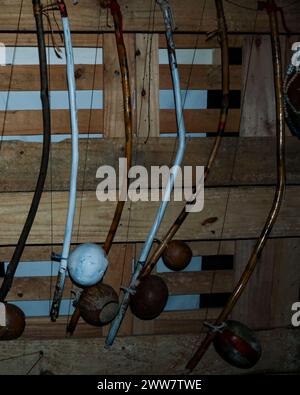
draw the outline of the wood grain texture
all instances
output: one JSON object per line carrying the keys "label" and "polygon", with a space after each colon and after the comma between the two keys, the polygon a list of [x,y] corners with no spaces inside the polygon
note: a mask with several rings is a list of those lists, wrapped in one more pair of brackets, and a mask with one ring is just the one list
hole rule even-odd
{"label": "wood grain texture", "polygon": [[[193,256],[200,256],[204,255],[207,256],[220,254],[225,255],[234,255],[235,247],[235,241],[194,241],[188,243],[193,252]],[[58,244],[54,245],[39,245],[35,246],[27,245],[22,256],[22,262],[33,261],[48,261],[52,251],[60,251],[62,248],[62,244]],[[0,262],[9,261],[13,253],[14,246],[0,246]],[[112,251],[110,255],[110,262],[122,262],[122,256],[120,253],[119,244],[114,244],[112,247]],[[106,275],[109,282],[114,281],[108,277],[111,275],[118,280],[118,274],[113,269],[113,265],[111,265]],[[134,248],[136,257],[139,253],[141,246],[142,248],[142,243],[129,243],[126,245],[134,245],[130,248]],[[118,248],[118,252],[117,257],[111,257],[115,248]],[[70,247],[75,249],[75,244]]]}
{"label": "wood grain texture", "polygon": [[[204,109],[200,110],[184,110],[184,114],[186,129],[187,133],[216,133],[218,124],[219,114],[220,110],[216,109]],[[175,115],[174,110],[162,109],[160,112],[160,133],[173,133],[177,132],[176,118]],[[239,129],[240,115],[240,109],[230,109],[228,114],[228,118],[226,126],[225,132],[238,133]]]}
{"label": "wood grain texture", "polygon": [[[181,240],[207,240],[253,238],[258,237],[272,201],[274,187],[233,187],[229,193],[228,188],[210,188],[206,190],[205,199],[205,207],[203,211],[190,216],[178,233],[177,237]],[[80,224],[78,209],[76,214],[74,224],[73,239],[80,243],[85,242],[103,242],[107,232],[115,206],[115,202],[98,202],[95,192],[86,192],[78,194],[77,207],[81,207]],[[63,238],[68,198],[68,192],[45,192],[42,198],[37,216],[28,240],[28,244],[43,244],[60,243]],[[0,222],[6,225],[0,231],[1,245],[15,244],[26,215],[31,197],[31,193],[23,193],[1,193],[0,198]],[[138,202],[131,206],[130,228],[127,227],[129,211],[129,203],[126,204],[116,236],[115,242],[124,242],[128,241],[143,242],[147,235],[158,206],[159,202]],[[272,233],[270,237],[300,237],[300,217],[296,214],[300,210],[298,195],[300,187],[292,186],[287,188],[285,198],[280,215]],[[168,211],[157,235],[158,239],[163,235],[182,207],[182,202],[170,202]],[[207,223],[207,219],[214,217],[218,219],[213,223]],[[225,211],[226,209],[226,217],[224,221]]]}
{"label": "wood grain texture", "polygon": [[198,334],[204,330],[203,324],[205,320],[212,320],[216,319],[220,309],[211,309],[204,309],[185,311],[181,311],[163,312],[159,317],[154,320],[149,321],[141,320],[135,317],[134,320],[133,333],[136,335],[154,334],[161,335],[169,335],[179,333],[191,334],[193,333]]}
{"label": "wood grain texture", "polygon": [[[211,293],[209,292],[222,293],[231,292],[233,287],[233,271],[218,271],[214,273],[206,271],[205,272],[185,273],[162,273],[158,275],[165,280],[168,287],[170,295],[192,295],[202,293]],[[26,300],[49,300],[53,294],[55,286],[55,278],[47,277],[18,277],[14,279],[13,286],[8,296],[7,300]],[[126,286],[130,281],[132,262],[132,256],[129,256],[129,252],[127,249],[125,262],[124,257],[119,255],[117,260],[113,257],[109,257],[109,266],[108,271],[105,275],[104,282],[110,285],[120,294],[123,294],[120,290],[121,286]],[[70,293],[72,289],[72,284],[71,279],[67,278],[65,285],[63,299],[73,298]],[[214,276],[214,288],[211,290],[211,282]]]}
{"label": "wood grain texture", "polygon": [[[275,140],[271,138],[259,138],[224,138],[206,186],[249,185],[274,185],[276,180],[275,149]],[[34,190],[41,152],[41,143],[31,143],[16,141],[2,143],[0,159],[0,192],[28,192]],[[113,166],[118,173],[118,159],[124,156],[124,140],[120,139],[80,139],[80,146],[78,182],[78,191],[84,190],[95,191],[99,181],[96,177],[96,172],[99,166],[106,165]],[[71,159],[71,143],[69,139],[52,145],[52,151],[45,191],[67,191],[69,187],[69,179]],[[144,165],[149,172],[152,165],[161,166],[169,163],[174,153],[175,139],[171,138],[162,138],[154,139],[150,138],[145,146],[144,139],[134,141],[136,153],[133,164]],[[190,166],[203,166],[207,161],[214,138],[187,139],[186,154],[183,161],[183,165]],[[287,184],[300,184],[300,148],[296,138],[292,137],[286,140],[287,168]]]}
{"label": "wood grain texture", "polygon": [[[6,116],[4,111],[0,111],[0,124],[6,136],[31,135],[41,134],[42,125],[41,112],[37,110],[19,110],[17,111],[7,111]],[[184,112],[187,128],[187,132],[204,133],[216,133],[217,121],[219,114],[219,110],[215,109],[206,109],[204,110],[185,110]],[[80,133],[86,134],[89,133],[102,133],[108,130],[104,126],[104,112],[102,109],[94,110],[78,110],[78,117]],[[70,134],[69,115],[68,110],[51,110],[52,124],[52,134]],[[177,133],[176,119],[174,110],[160,110],[160,127],[159,129],[161,133]],[[228,125],[226,131],[233,133],[238,133],[239,123],[240,111],[236,109],[231,109],[229,113]],[[113,123],[113,130],[118,131],[123,129],[117,129],[118,124],[121,128],[125,127],[121,124],[123,107],[119,107],[115,102],[115,108],[110,110],[110,117],[116,119]],[[139,129],[141,135],[148,133],[141,122]],[[104,92],[104,106],[108,110],[108,103],[105,98],[106,94]]]}
{"label": "wood grain texture", "polygon": [[[40,91],[39,66],[31,65],[16,65],[12,66],[0,67],[0,89],[5,92],[10,86],[10,91]],[[83,65],[75,65],[75,70],[76,90],[103,90],[103,65],[89,65],[85,64]],[[48,67],[50,75],[49,80],[49,90],[67,90],[66,66],[62,65],[52,65]]]}
{"label": "wood grain texture", "polygon": [[[221,90],[221,67],[217,65],[178,65],[178,69],[181,83],[181,89],[185,90],[186,89]],[[160,83],[159,89],[172,89],[172,84],[169,67],[168,65],[160,65],[159,79]],[[241,90],[241,66],[233,65],[230,68],[230,89]]]}
{"label": "wood grain texture", "polygon": [[[9,342],[0,342],[0,352],[4,357],[1,363],[1,375],[25,374],[38,359],[40,350],[45,354],[40,363],[36,365],[31,374],[38,374],[42,371],[48,370],[55,374],[80,375],[86,374],[90,375],[123,374],[160,374],[173,375],[182,374],[186,363],[199,340],[199,336],[195,335],[194,335],[138,336],[118,338],[110,350],[104,348],[104,339],[85,339],[41,340],[30,341],[20,340]],[[264,351],[261,359],[257,365],[247,373],[284,373],[299,372],[300,366],[298,355],[299,331],[291,329],[276,329],[278,330],[261,331],[256,333],[263,345]],[[221,359],[211,346],[202,363],[195,369],[194,374],[242,374],[245,373],[229,365]],[[57,323],[52,326],[59,328]]]}
{"label": "wood grain texture", "polygon": [[[173,33],[174,42],[177,49],[185,49],[187,48],[192,49],[207,48],[212,49],[210,48],[216,49],[220,52],[220,44],[217,36],[212,37],[208,40],[206,32],[200,32],[200,31],[190,34],[182,34],[176,30]],[[229,47],[234,48],[241,48],[243,44],[244,40],[244,35],[232,34],[229,33],[228,36],[229,43]],[[165,34],[159,34],[159,48],[167,48]]]}
{"label": "wood grain texture", "polygon": [[160,72],[158,54],[158,35],[144,34],[136,34],[136,91],[137,113],[137,135],[140,137],[158,137],[160,133],[160,127],[159,118],[160,114],[159,107],[159,88]]}
{"label": "wood grain texture", "polygon": [[[300,279],[300,272],[298,266],[300,250],[299,243],[299,239],[284,239],[280,240],[268,240],[266,247],[263,252],[257,267],[245,291],[241,297],[233,313],[233,318],[238,319],[254,329],[275,327],[290,324],[292,315],[291,306],[299,299]],[[243,270],[249,257],[255,241],[236,241],[235,270],[235,281],[237,281]]]}
{"label": "wood grain texture", "polygon": [[[174,0],[172,6],[178,31],[187,31],[191,32],[202,31],[211,31],[215,30],[217,25],[215,8],[213,0],[187,0],[183,2],[180,0]],[[164,31],[164,25],[162,16],[158,7],[156,7],[155,20],[154,27],[149,21],[152,14],[153,5],[151,0],[146,0],[142,2],[138,0],[120,0],[120,4],[124,19],[124,26],[125,30],[136,31],[143,31],[147,30]],[[72,30],[79,31],[88,31],[95,32],[101,30],[113,30],[112,23],[107,24],[106,12],[100,13],[100,4],[95,0],[86,0],[73,7],[71,1],[67,1],[67,3]],[[227,15],[228,31],[242,31],[246,32],[253,31],[254,27],[259,31],[268,32],[268,18],[266,12],[249,12],[249,10],[238,7],[227,2],[224,6],[225,15]],[[0,21],[3,30],[16,30],[18,23],[18,19],[20,12],[20,0],[14,0],[12,1],[4,0],[1,5],[2,9]],[[32,7],[30,2],[24,2],[21,18],[20,30],[33,30],[34,26],[32,14]],[[299,10],[298,3],[286,9],[286,21],[291,31],[298,31]],[[256,11],[256,1],[242,0],[238,4],[251,7]],[[288,0],[280,1],[280,5],[284,5],[289,4]],[[280,31],[285,32],[280,22]]]}
{"label": "wood grain texture", "polygon": [[[37,40],[36,33],[32,33],[28,31],[24,33],[20,31],[16,34],[17,33],[13,32],[0,32],[0,41],[7,46],[37,46]],[[101,48],[103,45],[103,38],[102,34],[91,34],[93,33],[88,34],[80,33],[72,31],[72,47],[97,47]],[[55,41],[58,47],[63,47],[64,45],[61,41],[60,37],[58,33],[54,32]],[[45,42],[47,46],[51,43],[51,36],[49,31],[45,31]]]}
{"label": "wood grain texture", "polygon": [[[42,135],[42,112],[38,110],[21,110],[19,111],[7,111],[6,116],[4,111],[0,111],[0,117],[1,133],[3,129],[3,136],[36,135]],[[80,132],[85,134],[102,133],[104,129],[103,118],[103,110],[78,110],[78,125]],[[70,115],[68,110],[51,110],[52,134],[71,134],[70,123]]]}
{"label": "wood grain texture", "polygon": [[240,134],[243,136],[275,136],[276,125],[275,108],[275,96],[273,75],[273,71],[271,61],[272,57],[270,37],[254,36],[245,39],[245,43],[243,47],[244,70],[243,75],[244,79],[243,84],[243,97]]}
{"label": "wood grain texture", "polygon": [[[167,284],[170,295],[193,295],[197,294],[220,293],[225,293],[233,291],[233,285],[234,273],[230,270],[218,270],[216,271],[207,271],[184,273],[160,273],[159,275]],[[213,288],[211,285],[213,281]]]}

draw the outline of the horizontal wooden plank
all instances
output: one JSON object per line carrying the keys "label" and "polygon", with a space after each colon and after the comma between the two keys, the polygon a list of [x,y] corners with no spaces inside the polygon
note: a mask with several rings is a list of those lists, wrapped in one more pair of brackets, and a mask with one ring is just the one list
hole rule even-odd
{"label": "horizontal wooden plank", "polygon": [[[183,375],[184,367],[201,340],[198,334],[189,335],[173,335],[141,336],[119,337],[111,349],[105,349],[104,344],[105,339],[84,339],[36,340],[20,339],[16,341],[1,342],[0,351],[3,356],[1,364],[1,374],[6,375],[25,375],[31,368],[30,375],[50,374],[59,375],[95,375],[99,376],[112,375],[143,375]],[[298,355],[298,349],[300,333],[297,329],[283,328],[281,329],[260,331],[255,333],[262,343],[264,351],[260,360],[257,365],[246,372],[250,374],[271,374],[298,373],[300,366]],[[200,375],[211,374],[222,374],[231,375],[245,373],[228,364],[218,357],[213,347],[210,347],[203,360],[197,367],[193,373]],[[36,363],[41,351],[43,352],[43,356],[39,363]],[[58,322],[52,326],[58,330]]]}
{"label": "horizontal wooden plank", "polygon": [[[15,32],[0,32],[0,41],[7,46],[37,46],[37,38],[35,33],[29,32],[21,32],[21,31],[16,34]],[[103,36],[101,33],[97,34],[92,33],[88,34],[72,32],[72,47],[97,47],[101,48],[103,45]],[[52,46],[51,35],[45,28],[45,42],[47,46]],[[58,34],[54,32],[55,41],[57,46],[61,47],[65,44],[62,43]]]}
{"label": "horizontal wooden plank", "polygon": [[[193,242],[188,242],[193,252],[193,256],[205,256],[222,254],[223,255],[234,255],[235,247],[235,241],[195,241]],[[52,251],[62,251],[62,244],[58,244],[54,245],[43,246],[39,245],[35,246],[27,245],[22,256],[22,262],[31,261],[49,261]],[[0,262],[6,261],[10,260],[15,246],[0,246]],[[119,244],[113,244],[111,252],[111,255],[119,245]],[[141,243],[134,243],[133,245],[137,248],[140,248],[144,245]],[[70,247],[75,249],[75,244]],[[140,252],[136,252],[136,258],[139,253]]]}
{"label": "horizontal wooden plank", "polygon": [[135,317],[134,320],[133,332],[135,335],[158,334],[166,334],[199,333],[206,330],[203,326],[204,321],[216,319],[221,309],[212,308],[210,309],[204,309],[185,311],[180,311],[164,312],[154,320],[148,321],[141,320]]}
{"label": "horizontal wooden plank", "polygon": [[[4,111],[0,112],[0,126],[5,124],[4,131],[4,135],[30,135],[41,134],[42,124],[41,111],[35,110],[31,110],[25,111],[22,110],[18,111],[7,111],[6,116]],[[219,113],[219,109],[208,109],[204,110],[185,110],[184,114],[186,126],[188,132],[203,133],[216,133],[218,124]],[[80,133],[96,133],[103,132],[103,110],[78,110],[78,116]],[[51,110],[52,124],[52,134],[63,134],[70,133],[69,118],[69,110]],[[176,117],[174,110],[160,110],[160,129],[161,133],[177,133]],[[226,129],[227,132],[238,132],[239,128],[240,114],[240,110],[236,109],[230,109]],[[142,136],[143,129],[143,125],[139,125],[139,132]]]}
{"label": "horizontal wooden plank", "polygon": [[[217,272],[203,271],[205,272],[185,273],[163,273],[159,274],[165,281],[168,287],[170,295],[189,295],[214,292],[216,293],[231,292],[233,287],[233,271],[215,271]],[[44,300],[51,299],[54,292],[56,281],[56,277],[18,277],[14,279],[13,286],[8,296],[8,300]],[[110,264],[114,264],[116,271],[119,274],[118,289],[115,285],[116,279],[112,278],[112,273],[107,273],[104,280],[111,285],[119,294],[119,287],[123,284],[120,284],[122,271],[122,262],[118,261],[111,262],[112,258],[109,258]],[[71,291],[77,288],[72,285],[71,280],[67,277],[64,290],[63,298],[68,299],[72,298]],[[211,286],[213,280],[213,290]],[[109,280],[113,280],[113,283]],[[21,264],[26,265],[26,263]]]}
{"label": "horizontal wooden plank", "polygon": [[[218,90],[221,89],[222,83],[221,78],[221,66],[213,65],[180,65],[178,66],[181,84],[181,89],[202,89],[207,90],[214,89]],[[172,89],[172,81],[170,73],[170,69],[168,65],[160,65],[160,72],[159,76],[160,84],[160,89]],[[234,89],[238,90],[241,89],[241,66],[232,66],[230,68],[230,89]]]}
{"label": "horizontal wooden plank", "polygon": [[217,270],[215,271],[208,271],[184,273],[161,273],[159,274],[167,284],[170,295],[188,295],[212,293],[221,293],[232,292],[233,288],[233,282],[234,274],[232,270]]}
{"label": "horizontal wooden plank", "polygon": [[[220,47],[220,43],[217,36],[207,39],[207,34],[204,33],[196,32],[193,34],[181,34],[176,30],[173,35],[176,48],[179,49],[193,49],[206,48],[210,49],[214,48],[219,49]],[[229,47],[234,48],[241,48],[243,45],[244,35],[233,34],[228,34]],[[165,34],[159,34],[159,48],[167,48],[167,43],[166,39]]]}
{"label": "horizontal wooden plank", "polygon": [[[36,317],[26,318],[26,325],[25,330],[22,336],[22,339],[27,340],[32,339],[36,340],[57,339],[62,339],[66,338],[66,328],[69,317],[61,316],[55,323],[51,322],[50,317]],[[74,338],[96,338],[102,335],[102,330],[103,329],[86,324],[81,318],[73,335]]]}
{"label": "horizontal wooden plank", "polygon": [[[203,110],[184,110],[184,117],[186,130],[191,133],[216,133],[217,131],[220,109],[205,109]],[[173,133],[177,132],[176,116],[174,110],[160,110],[160,129],[161,133]],[[240,109],[229,109],[228,117],[225,132],[238,133],[239,129],[240,117]]]}
{"label": "horizontal wooden plank", "polygon": [[[31,300],[46,300],[51,299],[54,293],[55,286],[56,282],[56,277],[17,277],[14,279],[13,286],[9,294],[8,295],[7,300],[13,301],[22,300],[28,301]],[[63,299],[68,299],[73,298],[71,291],[73,288],[71,280],[67,277],[65,284]],[[26,263],[22,263],[22,265],[26,265]]]}
{"label": "horizontal wooden plank", "polygon": [[[41,134],[43,129],[42,122],[42,112],[37,110],[28,111],[6,111],[6,116],[4,111],[0,111],[0,125],[2,125],[3,133],[4,136],[30,135]],[[80,133],[96,133],[103,132],[103,110],[78,110],[78,124]],[[70,115],[68,110],[51,110],[52,134],[65,134],[70,133]]]}
{"label": "horizontal wooden plank", "polygon": [[[216,319],[221,309],[198,309],[200,310],[184,311],[164,312],[154,320],[150,321],[144,321],[134,318],[134,325],[133,330],[135,335],[145,334],[149,335],[158,334],[167,334],[198,333],[204,331],[203,322],[206,320],[212,320]],[[64,339],[66,336],[66,327],[69,317],[61,316],[55,323],[51,322],[50,318],[46,317],[30,317],[26,318],[26,327],[22,339],[46,340],[47,339]],[[104,335],[103,331],[107,331],[108,327],[98,328],[87,324],[82,318],[80,320],[72,338],[98,338]],[[124,330],[121,329],[117,336],[124,336]]]}
{"label": "horizontal wooden plank", "polygon": [[[258,237],[264,223],[272,202],[274,194],[274,187],[236,187],[232,188],[210,188],[205,191],[205,206],[203,212],[191,214],[179,231],[177,237],[182,240],[207,240],[251,238]],[[78,209],[75,217],[73,239],[80,243],[87,242],[103,242],[105,238],[112,219],[116,202],[98,202],[95,192],[86,192],[78,195],[77,208],[81,207],[80,218]],[[42,244],[59,243],[63,240],[68,201],[68,192],[48,192],[43,195],[37,216],[28,240],[28,244]],[[146,238],[158,208],[159,202],[139,202],[132,204],[127,201],[115,239],[116,242],[138,241],[143,242]],[[32,193],[0,193],[0,222],[6,225],[0,231],[1,245],[15,244],[24,222],[32,196]],[[300,186],[291,186],[287,189],[280,215],[272,233],[272,237],[299,237],[300,233],[300,203],[298,197]],[[157,236],[161,239],[184,205],[180,202],[171,202]],[[214,218],[213,222],[209,219]]]}
{"label": "horizontal wooden plank", "polygon": [[[212,0],[207,1],[203,0],[187,0],[183,2],[180,0],[174,0],[172,6],[175,20],[178,31],[212,31],[217,27],[215,6]],[[164,31],[164,24],[160,9],[156,7],[155,17],[152,24],[153,7],[152,0],[146,0],[142,2],[138,0],[133,0],[129,3],[125,0],[120,0],[120,4],[124,19],[124,28],[128,30],[149,31],[157,30]],[[256,28],[257,31],[269,31],[268,17],[266,12],[260,12],[257,16],[256,7],[256,2],[253,0],[241,0],[238,5],[250,7],[253,11],[236,6],[230,3],[225,2],[224,7],[225,15],[227,15],[227,22],[229,31],[244,31],[248,32]],[[107,24],[107,15],[102,9],[102,13],[98,3],[96,8],[93,0],[87,0],[74,7],[68,2],[68,8],[72,30],[85,31],[113,30],[112,23]],[[20,11],[20,4],[19,0],[15,0],[11,1],[5,0],[2,5],[2,11],[0,21],[3,30],[17,30]],[[20,22],[19,26],[20,30],[32,30],[35,28],[32,13],[32,7],[30,2],[25,2],[21,14]],[[292,31],[298,31],[299,8],[297,3],[292,3],[293,5],[285,9],[285,16],[287,24]],[[281,4],[289,4],[288,0],[284,0]],[[280,30],[285,31],[281,24],[280,25]]]}
{"label": "horizontal wooden plank", "polygon": [[[222,140],[221,147],[207,182],[206,186],[237,185],[267,185],[276,183],[276,158],[275,138],[231,138],[227,137]],[[34,191],[37,174],[40,165],[41,143],[31,143],[15,141],[2,143],[0,159],[0,192]],[[95,178],[98,167],[104,165],[111,165],[118,171],[118,159],[124,156],[124,139],[80,139],[80,146],[78,184],[78,189],[95,191],[99,180]],[[152,165],[161,166],[169,163],[175,152],[176,140],[172,138],[150,138],[145,146],[144,139],[134,141],[135,159],[134,164],[145,166],[150,171]],[[61,191],[69,189],[69,182],[71,151],[71,144],[69,139],[52,145],[52,155],[45,190]],[[183,165],[188,166],[204,166],[208,159],[214,138],[194,138],[188,139]],[[300,147],[295,137],[289,137],[286,142],[287,170],[287,184],[300,184]]]}
{"label": "horizontal wooden plank", "polygon": [[[12,70],[12,66],[0,67],[0,88],[3,92],[10,88],[10,91],[36,91],[40,90],[39,66],[29,65],[15,65]],[[76,86],[77,90],[103,90],[103,65],[75,65],[75,70]],[[53,65],[49,67],[49,86],[51,90],[67,90],[66,66],[62,65]]]}

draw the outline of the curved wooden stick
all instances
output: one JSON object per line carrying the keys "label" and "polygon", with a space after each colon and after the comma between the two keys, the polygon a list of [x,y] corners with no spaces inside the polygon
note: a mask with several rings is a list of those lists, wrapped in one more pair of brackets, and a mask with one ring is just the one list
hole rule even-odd
{"label": "curved wooden stick", "polygon": [[[123,34],[123,19],[119,4],[116,0],[100,0],[101,7],[106,8],[110,8],[112,16],[114,21],[115,33],[119,61],[122,80],[122,85],[124,108],[125,138],[125,156],[127,159],[127,175],[131,166],[132,160],[132,142],[133,138],[132,121],[132,112],[131,97],[129,73],[126,48],[125,46]],[[117,204],[113,219],[105,241],[103,249],[108,255],[119,224],[125,203],[125,200],[119,200]],[[80,317],[80,310],[78,306],[76,306],[69,323],[67,327],[67,331],[71,336],[75,330]]]}
{"label": "curved wooden stick", "polygon": [[48,167],[50,147],[51,133],[50,105],[49,101],[48,84],[47,65],[43,23],[42,16],[42,8],[40,0],[32,0],[34,16],[36,21],[40,68],[41,91],[41,95],[43,119],[43,144],[40,168],[37,182],[31,205],[24,225],[16,247],[13,254],[6,271],[5,276],[0,289],[0,302],[4,301],[12,285],[14,277],[16,271],[25,247],[27,239],[33,224],[37,212],[44,187]]}
{"label": "curved wooden stick", "polygon": [[73,52],[69,22],[66,5],[65,6],[64,0],[56,0],[57,6],[60,12],[63,26],[66,59],[67,61],[67,75],[69,99],[70,115],[72,138],[72,158],[70,180],[70,189],[67,215],[62,253],[59,258],[60,264],[50,314],[51,320],[54,321],[58,318],[65,282],[68,261],[71,243],[76,204],[77,184],[79,154],[78,143],[78,133],[79,135],[78,125],[76,99],[76,86],[74,66]]}
{"label": "curved wooden stick", "polygon": [[185,140],[185,128],[180,86],[180,80],[178,71],[173,33],[174,27],[172,10],[169,4],[168,0],[155,0],[160,6],[163,15],[166,31],[166,35],[169,61],[172,77],[175,105],[175,109],[178,128],[178,146],[173,166],[174,171],[170,175],[168,179],[163,197],[150,230],[145,241],[138,260],[136,263],[128,288],[126,289],[117,314],[111,325],[105,343],[107,347],[112,345],[124,318],[130,301],[130,293],[135,288],[137,280],[146,262],[152,246],[153,242],[161,223],[168,205],[178,171],[183,159],[186,145]]}
{"label": "curved wooden stick", "polygon": [[[221,48],[222,62],[222,106],[221,108],[217,134],[204,172],[204,182],[206,181],[211,169],[218,152],[226,125],[229,105],[229,91],[230,87],[229,64],[228,39],[226,22],[223,7],[222,0],[215,0],[218,19],[218,29],[216,33],[219,35]],[[186,207],[192,203],[189,201],[182,210],[179,215],[162,240],[148,261],[142,272],[140,277],[147,277],[154,268],[167,247],[169,242],[171,241],[181,226],[188,216],[189,213]],[[196,193],[196,188],[194,188],[193,193]]]}
{"label": "curved wooden stick", "polygon": [[[274,71],[274,80],[276,103],[276,127],[277,149],[277,185],[273,203],[266,222],[243,273],[226,305],[215,322],[216,327],[227,319],[244,290],[258,262],[260,256],[279,213],[284,193],[286,176],[285,167],[285,135],[284,112],[284,108],[282,86],[282,73],[281,54],[277,19],[275,2],[272,0],[267,1],[267,11],[269,16],[269,20],[271,33],[272,55]],[[211,344],[215,336],[215,332],[209,332],[194,355],[188,363],[186,369],[192,371],[197,365]]]}

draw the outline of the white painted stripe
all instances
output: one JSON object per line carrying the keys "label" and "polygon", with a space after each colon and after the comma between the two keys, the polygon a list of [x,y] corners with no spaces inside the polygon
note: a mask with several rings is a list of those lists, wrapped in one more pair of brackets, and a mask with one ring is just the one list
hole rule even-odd
{"label": "white painted stripe", "polygon": [[[6,109],[10,111],[25,110],[41,110],[42,106],[39,91],[12,91],[8,92],[0,91],[0,111],[5,111]],[[79,90],[77,93],[77,106],[78,110],[83,109],[103,109],[103,91],[97,90]],[[50,91],[50,104],[52,110],[65,109],[69,109],[68,91]]]}
{"label": "white painted stripe", "polygon": [[[205,133],[187,133],[186,136],[188,139],[199,138],[207,137],[207,134]],[[177,133],[162,133],[161,132],[160,137],[165,138],[177,138]]]}
{"label": "white painted stripe", "polygon": [[174,296],[169,296],[167,303],[165,307],[164,311],[175,311],[194,310],[198,310],[200,305],[200,295],[172,295]]}
{"label": "white painted stripe", "polygon": [[[183,105],[183,109],[207,109],[207,91],[203,90],[182,90],[181,93]],[[173,90],[160,90],[159,96],[160,104],[160,109],[174,109],[175,107]]]}
{"label": "white painted stripe", "polygon": [[[14,304],[20,308],[21,308],[24,313],[26,317],[45,317],[49,316],[49,310],[50,302],[49,300],[33,301],[21,301],[11,301],[10,303]],[[61,301],[60,312],[60,316],[65,315],[72,314],[74,310],[71,299],[64,299]]]}
{"label": "white painted stripe", "polygon": [[[38,65],[39,63],[38,51],[37,47],[6,47],[6,64],[12,64],[13,60],[15,65]],[[74,64],[103,64],[103,52],[102,48],[74,48]],[[61,56],[62,58],[60,59],[56,56],[53,47],[46,47],[47,55],[47,64],[56,65],[62,65],[66,64],[66,60],[64,50],[62,47]]]}
{"label": "white painted stripe", "polygon": [[[19,136],[6,136],[0,137],[0,141],[20,141],[25,142],[42,143],[43,141],[43,135],[21,135]],[[71,134],[54,134],[56,135],[51,135],[51,142],[53,143],[57,143],[62,142],[62,141],[71,139]],[[95,134],[81,134],[79,135],[79,139],[103,139],[104,137],[103,133],[97,133]]]}
{"label": "white painted stripe", "polygon": [[[183,270],[180,272],[197,272],[201,271],[202,265],[202,257],[200,256],[197,256],[193,257],[189,265]],[[173,273],[175,272],[171,270],[166,267],[163,262],[162,258],[160,258],[157,264],[157,272],[159,273],[170,272],[168,273]]]}
{"label": "white painted stripe", "polygon": [[6,325],[6,307],[4,303],[0,302],[0,327],[5,327]]}
{"label": "white painted stripe", "polygon": [[[27,110],[41,110],[42,106],[39,91],[9,91],[11,92],[0,91],[0,111],[5,111],[6,107],[8,111]],[[103,109],[103,90],[77,90],[77,105],[78,109]],[[184,109],[207,109],[207,90],[182,90],[181,92],[184,105]],[[68,91],[50,91],[50,104],[52,110],[65,109],[65,110],[69,109]],[[160,90],[160,109],[175,109],[174,99],[174,95],[172,90]]]}
{"label": "white painted stripe", "polygon": [[[213,49],[176,49],[176,55],[178,64],[202,65],[209,65],[213,64]],[[167,49],[159,49],[159,64],[169,64],[168,53]]]}
{"label": "white painted stripe", "polygon": [[[59,264],[58,262],[44,261],[34,261],[32,262],[20,262],[20,263],[17,268],[15,275],[15,277],[34,277],[53,276],[57,276],[58,272]],[[5,262],[4,267],[5,265],[5,271],[7,270],[8,262]],[[52,271],[51,269],[52,266]]]}

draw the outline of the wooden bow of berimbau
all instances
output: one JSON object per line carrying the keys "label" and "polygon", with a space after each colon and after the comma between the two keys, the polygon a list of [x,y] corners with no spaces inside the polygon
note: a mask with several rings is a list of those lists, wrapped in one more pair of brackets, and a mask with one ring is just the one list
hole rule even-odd
{"label": "wooden bow of berimbau", "polygon": [[154,240],[164,215],[171,193],[173,189],[179,166],[181,165],[185,150],[185,129],[181,96],[180,83],[175,50],[175,46],[173,38],[173,33],[174,25],[171,7],[167,0],[156,0],[159,5],[160,5],[165,24],[169,59],[169,62],[171,70],[175,102],[176,115],[178,128],[178,136],[179,142],[176,157],[173,166],[174,171],[170,176],[167,183],[163,198],[152,226],[143,246],[140,256],[135,265],[135,268],[128,288],[124,289],[124,295],[118,311],[117,315],[111,325],[110,330],[106,339],[106,346],[111,346],[113,343],[122,322],[125,316],[130,300],[130,295],[135,292],[135,290],[139,276],[145,265]]}
{"label": "wooden bow of berimbau", "polygon": [[285,138],[284,109],[282,73],[281,53],[278,28],[277,14],[278,8],[273,0],[270,0],[264,4],[269,17],[269,21],[271,33],[272,57],[273,63],[276,106],[276,130],[277,150],[276,154],[277,160],[277,184],[272,206],[263,229],[250,257],[247,265],[225,306],[213,325],[209,325],[211,329],[208,333],[191,359],[188,363],[186,367],[189,372],[192,372],[202,358],[217,334],[217,329],[228,317],[244,290],[256,267],[268,237],[275,223],[279,213],[284,194],[286,177],[285,168]]}
{"label": "wooden bow of berimbau", "polygon": [[12,285],[14,276],[26,244],[27,239],[33,224],[37,212],[44,187],[48,167],[51,133],[50,107],[49,100],[48,84],[47,65],[46,53],[44,37],[43,16],[43,9],[40,0],[32,0],[34,17],[36,22],[38,47],[40,71],[41,91],[40,97],[41,96],[43,120],[43,144],[41,161],[39,173],[31,205],[24,225],[12,257],[8,265],[0,290],[0,302],[4,301]]}
{"label": "wooden bow of berimbau", "polygon": [[[100,0],[100,4],[102,8],[109,9],[113,18],[115,31],[115,35],[122,82],[122,86],[124,110],[125,138],[125,156],[127,160],[127,175],[132,163],[132,142],[133,138],[132,119],[132,110],[129,71],[126,48],[124,41],[123,30],[123,19],[120,7],[116,0]],[[106,254],[108,254],[111,248],[121,217],[125,202],[125,199],[120,199],[117,204],[112,222],[105,241],[103,248]],[[76,326],[80,317],[80,310],[78,305],[77,305],[67,328],[67,332],[72,335],[76,328]],[[120,195],[126,196],[127,191],[124,185]]]}
{"label": "wooden bow of berimbau", "polygon": [[[208,39],[217,34],[220,42],[222,59],[222,104],[220,112],[217,134],[214,141],[205,169],[204,176],[204,182],[206,181],[214,162],[218,152],[227,122],[229,103],[229,89],[230,85],[229,66],[229,60],[228,39],[226,21],[223,8],[222,0],[216,0],[215,2],[217,11],[218,21],[218,30],[208,35]],[[150,274],[163,254],[166,250],[170,242],[176,234],[188,216],[189,214],[188,206],[193,203],[193,199],[197,193],[198,186],[194,186],[193,191],[194,195],[187,203],[169,229],[166,235],[161,239],[160,243],[152,255],[143,269],[140,277],[145,277]]]}
{"label": "wooden bow of berimbau", "polygon": [[0,290],[0,315],[2,320],[0,326],[0,340],[12,340],[18,337],[23,333],[25,326],[25,316],[21,309],[10,303],[6,303],[5,300],[12,286],[15,273],[19,264],[21,258],[31,229],[35,219],[44,187],[48,167],[50,146],[51,134],[50,108],[48,88],[48,84],[47,65],[43,23],[43,8],[39,0],[32,0],[33,10],[36,23],[40,71],[40,80],[41,84],[40,95],[42,104],[43,124],[43,143],[42,154],[38,178],[30,207],[29,211],[15,249],[6,271]]}
{"label": "wooden bow of berimbau", "polygon": [[63,293],[69,256],[75,211],[76,203],[77,181],[79,154],[78,141],[78,125],[76,101],[76,89],[73,52],[70,29],[66,5],[63,0],[58,0],[50,6],[50,9],[58,9],[62,19],[67,69],[67,75],[69,99],[70,115],[72,138],[72,158],[70,180],[70,188],[68,208],[63,247],[61,255],[53,255],[51,259],[59,261],[60,265],[50,313],[51,320],[55,322],[58,316]]}

